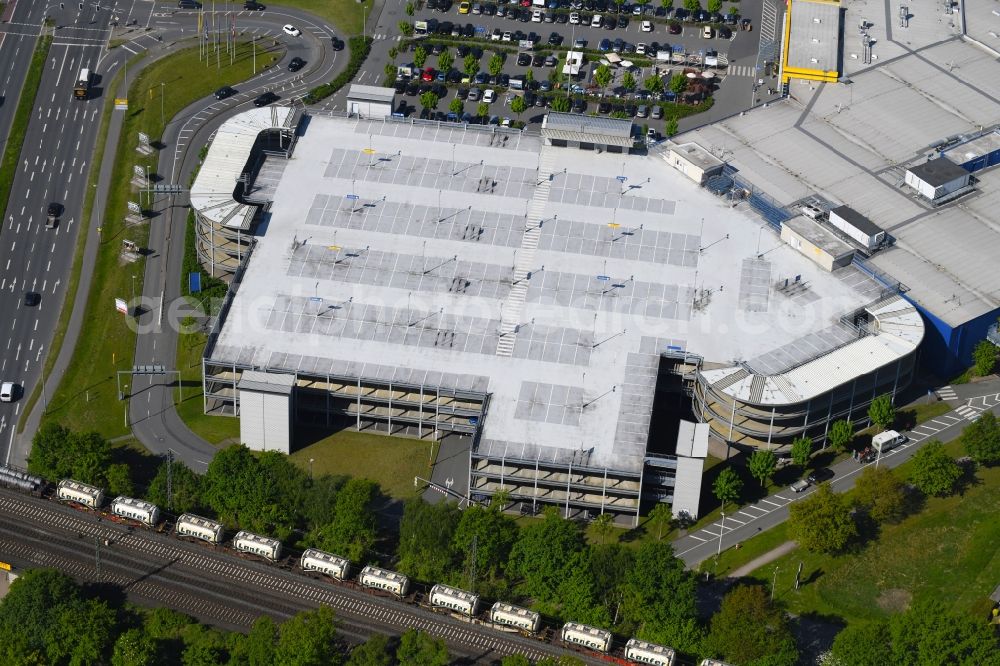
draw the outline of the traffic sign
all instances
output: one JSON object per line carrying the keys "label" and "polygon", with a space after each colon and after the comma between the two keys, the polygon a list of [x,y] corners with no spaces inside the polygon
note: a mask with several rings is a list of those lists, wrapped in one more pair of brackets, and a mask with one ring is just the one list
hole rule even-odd
{"label": "traffic sign", "polygon": [[611,222],[613,223],[608,223],[608,227],[615,229],[615,228],[619,228],[621,226],[619,223]]}
{"label": "traffic sign", "polygon": [[621,183],[623,183],[627,181],[627,177],[623,175],[621,175],[616,177],[616,179]]}
{"label": "traffic sign", "polygon": [[349,200],[358,200],[359,196],[355,194],[349,194],[345,197]]}
{"label": "traffic sign", "polygon": [[376,151],[372,148],[366,148],[362,150],[363,153],[368,154],[370,155],[375,153]]}
{"label": "traffic sign", "polygon": [[610,276],[604,275],[598,275],[597,274],[596,279],[602,281],[608,281],[610,280]]}

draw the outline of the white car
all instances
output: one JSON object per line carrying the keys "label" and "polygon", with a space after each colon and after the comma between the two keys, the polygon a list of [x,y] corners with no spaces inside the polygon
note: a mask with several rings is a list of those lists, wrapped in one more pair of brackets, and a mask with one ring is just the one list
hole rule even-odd
{"label": "white car", "polygon": [[591,27],[598,28],[602,26],[603,22],[603,18],[600,14],[596,14],[592,16],[591,23]]}
{"label": "white car", "polygon": [[647,51],[647,44],[639,42],[636,46],[635,51],[637,55],[646,55]]}
{"label": "white car", "polygon": [[294,26],[290,24],[285,24],[282,29],[284,33],[290,36],[297,37],[301,35],[301,31]]}
{"label": "white car", "polygon": [[543,14],[540,10],[536,10],[532,13],[531,20],[533,22],[539,22],[539,23],[543,21]]}
{"label": "white car", "polygon": [[13,382],[3,382],[0,386],[0,402],[9,402],[13,401],[15,388]]}
{"label": "white car", "polygon": [[487,104],[492,104],[496,99],[496,92],[492,89],[487,89],[483,94],[482,101]]}
{"label": "white car", "polygon": [[652,32],[653,30],[652,22],[648,20],[644,20],[641,24],[641,32]]}
{"label": "white car", "polygon": [[569,18],[569,23],[575,25],[580,23],[580,16],[578,12],[571,12]]}

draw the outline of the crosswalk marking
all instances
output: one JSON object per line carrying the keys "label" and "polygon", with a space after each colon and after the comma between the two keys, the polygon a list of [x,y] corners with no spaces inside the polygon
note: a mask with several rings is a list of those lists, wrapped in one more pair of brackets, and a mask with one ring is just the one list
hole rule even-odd
{"label": "crosswalk marking", "polygon": [[955,411],[959,414],[966,419],[971,421],[976,419],[980,415],[980,411],[967,405],[963,405],[956,408]]}
{"label": "crosswalk marking", "polygon": [[753,77],[755,73],[755,65],[730,65],[727,69],[727,74],[730,76],[740,76]]}
{"label": "crosswalk marking", "polygon": [[940,387],[936,392],[940,399],[945,400],[952,400],[957,399],[957,394],[953,387],[949,386]]}

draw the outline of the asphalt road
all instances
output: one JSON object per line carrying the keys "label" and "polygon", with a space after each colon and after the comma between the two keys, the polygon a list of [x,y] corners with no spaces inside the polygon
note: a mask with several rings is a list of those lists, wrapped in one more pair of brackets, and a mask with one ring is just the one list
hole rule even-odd
{"label": "asphalt road", "polygon": [[39,34],[39,26],[44,16],[44,7],[26,0],[14,0],[7,4],[0,14],[3,20],[0,24],[0,63],[4,63],[4,71],[0,73],[0,142],[0,154],[5,149],[14,115],[32,54]]}
{"label": "asphalt road", "polygon": [[[727,549],[786,520],[789,513],[789,505],[812,494],[816,490],[813,486],[798,494],[787,488],[751,504],[732,508],[726,517],[675,540],[673,544],[675,552],[690,568],[717,554],[720,548]],[[935,439],[945,442],[955,439],[970,422],[986,409],[1000,414],[1000,379],[980,383],[939,389],[938,394],[954,409],[948,413],[930,420],[905,433],[910,441],[889,451],[877,462],[881,466],[894,468],[909,460],[921,445]],[[830,482],[833,490],[844,493],[854,486],[857,476],[866,467],[851,459],[847,459],[829,468],[836,474]]]}
{"label": "asphalt road", "polygon": [[[85,5],[82,13],[71,2],[64,11],[55,6],[21,12],[33,3],[19,0],[8,25],[38,34],[45,14],[53,17],[56,27],[27,132],[4,221],[0,249],[0,311],[6,312],[7,341],[0,353],[0,379],[17,383],[26,397],[36,384],[61,309],[80,222],[80,216],[102,101],[98,94],[81,101],[73,98],[73,88],[80,69],[87,67],[95,71],[104,51],[100,35],[105,34],[113,13]],[[0,404],[0,461],[23,464],[24,452],[18,453],[12,445],[23,401]],[[65,209],[55,229],[45,228],[46,209],[49,202],[59,202]],[[116,4],[116,15],[131,16],[132,2]],[[24,296],[29,291],[41,295],[37,306],[26,306]],[[32,50],[24,40],[19,49]]]}
{"label": "asphalt road", "polygon": [[[54,566],[80,580],[114,585],[138,603],[170,607],[214,624],[245,631],[257,617],[265,613],[281,621],[300,611],[323,605],[333,608],[341,625],[340,631],[357,642],[376,632],[395,636],[412,627],[446,640],[451,653],[475,663],[489,663],[511,653],[522,653],[533,660],[566,654],[560,647],[497,630],[370,593],[354,586],[320,581],[285,569],[243,559],[203,544],[193,544],[140,528],[131,533],[122,525],[95,519],[94,514],[65,507],[56,503],[0,489],[0,548],[4,561],[20,567]],[[607,662],[587,657],[585,663],[599,664]]]}

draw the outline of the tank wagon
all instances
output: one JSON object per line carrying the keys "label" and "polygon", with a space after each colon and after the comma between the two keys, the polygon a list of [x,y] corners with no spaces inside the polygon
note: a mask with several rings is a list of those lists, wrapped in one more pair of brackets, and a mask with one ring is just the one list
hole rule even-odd
{"label": "tank wagon", "polygon": [[220,523],[192,514],[185,513],[178,518],[175,529],[177,535],[195,538],[216,545],[221,544],[224,528]]}
{"label": "tank wagon", "polygon": [[10,467],[4,466],[0,466],[0,486],[11,488],[37,494],[42,492],[46,485],[45,480],[39,477],[31,475],[26,472]]}
{"label": "tank wagon", "polygon": [[57,490],[57,498],[62,501],[76,503],[93,509],[97,509],[103,504],[104,494],[102,489],[69,479],[63,479],[58,483]]}
{"label": "tank wagon", "polygon": [[233,548],[238,551],[261,557],[270,561],[275,562],[280,558],[281,552],[281,543],[279,540],[245,531],[240,531],[235,536],[233,540]]}
{"label": "tank wagon", "polygon": [[111,510],[114,515],[126,519],[136,521],[149,527],[154,527],[159,522],[160,512],[157,506],[151,503],[138,499],[123,496],[119,496],[114,499],[111,504]]}
{"label": "tank wagon", "polygon": [[430,602],[433,607],[447,609],[468,617],[473,617],[477,614],[479,603],[479,596],[473,593],[465,591],[442,584],[437,584],[432,587],[430,594]]}
{"label": "tank wagon", "polygon": [[363,586],[369,588],[387,591],[400,597],[404,596],[408,593],[410,584],[408,577],[400,573],[383,569],[369,565],[364,568],[358,578],[358,582]]}
{"label": "tank wagon", "polygon": [[541,626],[541,617],[539,613],[504,602],[495,602],[490,611],[490,621],[494,624],[513,628],[530,633],[537,633]]}
{"label": "tank wagon", "polygon": [[676,654],[672,648],[643,641],[635,638],[630,638],[626,644],[625,653],[625,659],[642,664],[648,664],[654,666],[674,666]]}
{"label": "tank wagon", "polygon": [[609,631],[574,622],[567,622],[562,628],[560,635],[561,639],[564,643],[581,647],[603,653],[609,653],[613,636]]}
{"label": "tank wagon", "polygon": [[305,571],[315,571],[342,581],[346,579],[348,575],[350,567],[350,563],[347,559],[313,548],[309,548],[304,551],[300,560],[300,566]]}

